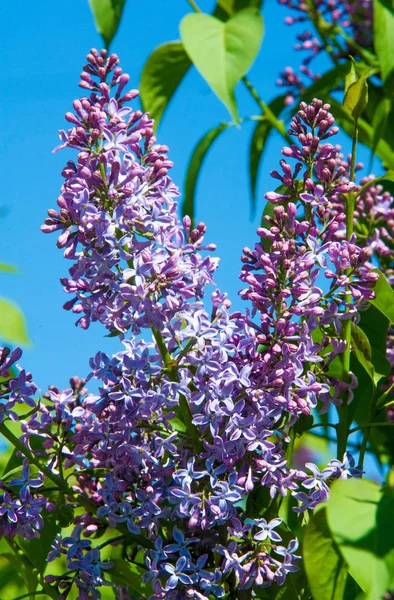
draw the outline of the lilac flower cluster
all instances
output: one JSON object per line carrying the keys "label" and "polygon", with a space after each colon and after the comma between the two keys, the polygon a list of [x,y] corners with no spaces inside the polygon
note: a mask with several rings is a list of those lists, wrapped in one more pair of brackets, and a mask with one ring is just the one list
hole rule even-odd
{"label": "lilac flower cluster", "polygon": [[39,472],[34,476],[30,477],[30,464],[25,460],[20,477],[9,479],[8,473],[4,474],[0,485],[2,493],[0,496],[0,534],[11,538],[19,536],[25,539],[38,538],[44,526],[44,522],[42,514],[43,507],[48,511],[52,511],[54,507],[50,501],[44,496],[40,494],[37,490],[43,486],[43,474]]}
{"label": "lilac flower cluster", "polygon": [[59,231],[58,247],[64,248],[64,256],[73,262],[69,277],[62,280],[65,291],[74,297],[64,305],[80,316],[77,324],[86,329],[92,321],[101,321],[108,329],[123,332],[131,327],[136,334],[142,326],[162,328],[162,322],[170,320],[186,299],[201,297],[204,286],[211,281],[211,273],[217,268],[217,260],[201,257],[205,225],[199,224],[196,229],[190,230],[190,218],[179,224],[174,199],[179,193],[167,174],[172,165],[165,154],[167,147],[157,144],[149,115],[127,108],[124,104],[138,95],[136,90],[123,93],[130,77],[122,73],[115,54],[107,58],[93,50],[81,76],[81,86],[91,92],[90,96],[74,101],[75,114],[67,112],[66,119],[74,125],[72,129],[59,133],[63,144],[57,148],[70,147],[79,151],[77,164],[69,161],[63,172],[65,180],[58,202],[59,212],[51,209],[45,224],[42,228],[44,232]]}
{"label": "lilac flower cluster", "polygon": [[100,551],[100,547],[92,547],[92,541],[85,539],[81,539],[81,534],[83,529],[83,525],[78,525],[73,531],[71,535],[63,538],[59,535],[56,536],[51,551],[48,556],[48,561],[52,561],[63,555],[66,555],[68,573],[64,576],[46,576],[47,583],[59,582],[59,588],[64,590],[62,596],[67,597],[73,584],[77,585],[79,592],[79,599],[86,600],[93,598],[100,598],[101,594],[99,588],[105,585],[112,585],[105,578],[105,571],[113,567],[113,563],[109,561],[105,561],[101,560]]}
{"label": "lilac flower cluster", "polygon": [[[301,109],[291,123],[290,134],[298,138],[299,144],[283,149],[283,155],[297,160],[294,170],[286,160],[281,160],[282,175],[275,170],[271,175],[281,182],[280,191],[266,193],[266,199],[274,203],[273,216],[264,217],[269,227],[257,230],[263,240],[252,250],[244,249],[242,280],[249,285],[240,295],[253,303],[253,313],[260,314],[260,322],[254,325],[256,340],[260,345],[256,354],[259,389],[269,389],[268,397],[297,416],[301,412],[308,415],[317,404],[318,398],[324,402],[327,410],[331,402],[339,403],[344,383],[330,377],[329,365],[347,348],[340,335],[343,320],[356,317],[357,313],[373,295],[372,290],[378,276],[365,266],[371,255],[371,249],[357,246],[355,235],[350,240],[338,239],[337,232],[342,229],[345,218],[343,209],[332,214],[332,199],[354,188],[346,178],[346,168],[337,165],[338,149],[325,141],[338,132],[328,106],[315,99],[310,106],[301,102]],[[328,292],[323,291],[324,278],[330,282]],[[329,392],[332,386],[336,389],[334,396]]]}
{"label": "lilac flower cluster", "polygon": [[307,55],[303,60],[299,69],[300,75],[290,66],[286,67],[277,81],[277,85],[284,88],[286,92],[285,104],[291,105],[308,86],[321,76],[311,71],[310,64],[325,48],[329,44],[333,46],[330,50],[335,61],[345,58],[354,53],[353,45],[339,35],[338,26],[344,31],[348,37],[364,49],[372,48],[373,14],[373,0],[348,0],[344,2],[336,0],[313,0],[312,4],[304,0],[277,0],[281,4],[290,9],[293,13],[285,18],[285,22],[289,25],[300,23],[310,23],[315,26],[320,20],[324,20],[326,30],[331,27],[331,33],[335,38],[335,44],[325,39],[326,31],[318,32],[318,38],[308,29],[297,35],[297,42],[293,48],[298,51],[304,51]]}
{"label": "lilac flower cluster", "polygon": [[[91,359],[88,379],[71,378],[69,389],[62,391],[52,386],[37,405],[30,397],[31,377],[12,374],[0,390],[6,404],[25,398],[32,411],[21,423],[22,441],[29,449],[39,437],[43,446],[36,455],[60,489],[55,501],[60,521],[75,524],[72,534],[56,538],[49,560],[66,556],[69,573],[59,578],[48,576],[47,582],[66,592],[75,584],[82,599],[100,597],[100,586],[110,585],[112,566],[86,536],[116,533],[131,561],[130,546],[145,549],[146,583],[151,589],[151,599],[220,598],[237,590],[284,583],[287,575],[297,570],[297,539],[284,539],[284,526],[277,514],[277,497],[292,494],[300,505],[295,512],[302,512],[327,499],[330,480],[359,475],[349,454],[320,472],[314,465],[306,465],[313,475],[289,466],[287,452],[298,420],[350,399],[355,382],[337,380],[330,368],[347,348],[341,332],[344,320],[357,320],[359,311],[372,296],[376,276],[367,265],[372,252],[359,246],[354,235],[348,240],[339,236],[345,217],[338,203],[339,195],[354,189],[339,161],[338,150],[327,142],[337,131],[328,106],[315,99],[310,106],[302,104],[289,129],[297,141],[283,152],[284,158],[297,161],[293,168],[285,159],[272,175],[282,186],[265,196],[273,206],[254,249],[244,249],[241,297],[249,303],[249,309],[231,313],[229,299],[216,288],[204,303],[204,292],[219,261],[201,253],[214,247],[203,243],[204,223],[191,230],[190,219],[177,220],[176,189],[168,175],[167,148],[156,144],[149,116],[124,106],[137,92],[123,92],[129,78],[119,69],[117,56],[91,50],[80,83],[90,94],[74,102],[75,114],[66,114],[73,127],[61,134],[62,146],[78,149],[77,162],[68,161],[58,211],[50,210],[43,231],[60,231],[58,245],[73,263],[62,283],[73,298],[64,306],[79,315],[78,324],[84,328],[96,320],[122,339],[123,349],[111,357],[100,351]],[[3,498],[3,518],[11,522],[20,505],[14,495]],[[21,356],[1,351],[3,373]],[[115,587],[118,598],[128,598],[127,585]],[[151,341],[138,338],[142,329],[151,329]],[[93,379],[99,391],[89,394],[85,385]],[[21,488],[34,487],[24,471]],[[73,475],[71,488],[63,476],[66,470]],[[79,502],[87,512],[73,516]]]}
{"label": "lilac flower cluster", "polygon": [[20,367],[17,362],[22,355],[22,350],[18,347],[11,352],[9,348],[0,348],[0,396],[3,401],[0,405],[0,423],[5,417],[17,422],[18,418],[17,413],[13,410],[17,404],[25,404],[30,407],[34,408],[36,404],[33,398],[38,389],[32,380],[32,376]]}
{"label": "lilac flower cluster", "polygon": [[[376,176],[372,175],[362,177],[354,189],[357,194],[355,203],[354,224],[355,235],[359,246],[368,249],[371,253],[371,258],[366,264],[367,268],[379,267],[390,283],[394,285],[394,199],[388,191],[383,191],[382,185],[373,182]],[[394,342],[394,333],[393,328],[389,327],[387,339],[387,351],[386,356],[391,366],[391,371],[387,382],[383,382],[380,386],[382,394],[394,383],[394,356],[393,352]],[[332,200],[331,214],[336,215],[344,211],[344,200],[342,195],[333,195]],[[342,240],[345,236],[345,229],[343,225],[336,232],[337,239]],[[348,173],[349,165],[339,154],[338,162]],[[387,410],[387,419],[393,420],[393,409],[390,405]],[[363,169],[363,164],[357,164],[356,171]],[[394,400],[393,393],[386,401]]]}

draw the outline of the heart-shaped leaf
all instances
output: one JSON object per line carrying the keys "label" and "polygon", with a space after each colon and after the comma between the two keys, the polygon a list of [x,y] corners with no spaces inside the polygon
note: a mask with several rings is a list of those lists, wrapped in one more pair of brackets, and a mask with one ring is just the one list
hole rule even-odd
{"label": "heart-shaped leaf", "polygon": [[246,73],[250,68],[259,50],[263,34],[263,21],[260,12],[254,8],[247,8],[235,14],[225,23],[214,17],[203,13],[189,14],[182,21],[180,26],[181,36],[186,52],[202,76],[207,82],[213,91],[226,106],[235,120],[238,120],[238,112],[234,92],[235,85]]}

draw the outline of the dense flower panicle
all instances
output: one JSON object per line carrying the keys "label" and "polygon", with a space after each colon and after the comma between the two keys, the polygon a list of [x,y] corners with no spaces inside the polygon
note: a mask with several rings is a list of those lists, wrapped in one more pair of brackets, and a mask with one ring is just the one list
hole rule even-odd
{"label": "dense flower panicle", "polygon": [[67,113],[66,117],[73,125],[73,129],[59,132],[63,144],[57,148],[70,147],[79,150],[77,163],[69,161],[63,172],[65,180],[58,202],[59,212],[50,209],[43,232],[59,231],[58,247],[63,248],[65,257],[73,261],[69,277],[61,279],[65,290],[74,297],[64,306],[79,315],[78,324],[86,329],[92,321],[101,321],[108,329],[123,332],[130,328],[137,334],[141,327],[154,326],[161,330],[163,322],[170,320],[186,299],[201,298],[204,286],[212,281],[211,275],[217,266],[217,259],[203,258],[199,252],[215,248],[202,246],[206,227],[201,223],[191,231],[189,218],[179,223],[174,199],[179,192],[167,174],[173,163],[166,156],[167,147],[157,144],[149,116],[124,105],[139,93],[135,90],[122,94],[129,78],[118,66],[118,57],[92,52],[81,76],[81,86],[91,91],[90,95],[74,102],[75,114]]}
{"label": "dense flower panicle", "polygon": [[[85,381],[74,377],[65,391],[51,386],[38,404],[33,402],[34,385],[29,374],[11,370],[21,351],[0,350],[0,373],[10,378],[0,384],[5,418],[13,418],[14,403],[24,401],[32,410],[21,422],[22,441],[30,449],[39,438],[42,446],[36,454],[60,480],[65,469],[72,469],[73,492],[89,504],[85,514],[73,517],[71,498],[47,496],[46,510],[55,507],[60,520],[74,523],[73,534],[56,538],[48,561],[65,555],[69,572],[61,577],[48,576],[47,581],[66,591],[77,584],[82,599],[99,597],[102,585],[113,585],[119,598],[131,598],[126,588],[109,582],[112,565],[89,538],[113,528],[145,548],[146,582],[152,589],[151,599],[221,598],[230,591],[284,583],[287,575],[297,570],[297,539],[290,538],[281,519],[266,515],[264,502],[274,505],[274,498],[292,494],[297,501],[296,513],[301,513],[326,500],[332,480],[360,474],[348,452],[342,462],[334,460],[322,471],[309,462],[303,470],[290,467],[286,454],[292,427],[299,419],[341,403],[347,390],[349,402],[356,380],[339,382],[329,370],[347,345],[340,337],[343,319],[357,320],[359,311],[372,296],[376,276],[369,267],[370,252],[340,235],[344,219],[339,197],[356,187],[347,180],[347,168],[337,149],[328,142],[337,130],[328,106],[316,99],[310,105],[302,104],[289,129],[297,141],[282,154],[297,161],[294,168],[285,160],[280,161],[283,174],[271,173],[282,184],[280,190],[265,195],[273,206],[254,249],[244,249],[241,297],[250,303],[246,311],[230,312],[230,300],[216,288],[204,303],[204,292],[218,261],[203,255],[205,226],[201,223],[193,230],[187,216],[181,223],[176,216],[176,189],[168,175],[167,148],[156,144],[150,118],[124,106],[137,95],[135,91],[123,93],[129,78],[121,73],[116,56],[91,51],[81,82],[91,95],[74,103],[75,114],[66,114],[74,128],[61,134],[63,145],[79,150],[77,163],[67,163],[58,212],[50,211],[43,231],[60,231],[58,244],[73,263],[63,287],[75,297],[65,306],[80,315],[79,324],[84,327],[97,320],[114,334],[121,333],[123,348],[112,357],[100,351],[90,361],[90,373]],[[26,464],[20,477],[3,482],[4,493],[0,501],[0,523],[6,535],[35,535],[41,527],[41,473],[31,475]],[[135,337],[144,327],[152,330],[152,342]],[[259,514],[251,514],[249,506],[262,506]],[[88,393],[88,383],[95,382],[96,393]]]}
{"label": "dense flower panicle", "polygon": [[[278,0],[279,4],[284,5],[292,11],[284,20],[289,25],[300,23],[309,23],[313,26],[317,20],[324,20],[326,27],[330,26],[337,39],[337,43],[331,51],[335,60],[346,59],[354,52],[353,45],[347,41],[352,40],[363,48],[372,48],[373,20],[373,0],[367,0],[313,0],[313,8],[303,0]],[[294,46],[294,50],[301,51],[306,54],[299,69],[301,75],[297,74],[291,66],[286,67],[277,81],[277,85],[285,89],[286,93],[285,104],[292,104],[313,81],[320,78],[320,74],[314,73],[309,64],[326,49],[321,40],[316,37],[308,29],[296,35],[297,42]],[[348,39],[340,34],[344,31]]]}
{"label": "dense flower panicle", "polygon": [[[325,141],[338,131],[328,106],[315,99],[310,106],[301,103],[299,112],[292,120],[289,132],[299,142],[283,150],[284,156],[298,160],[294,169],[285,160],[281,161],[283,176],[274,170],[271,175],[282,184],[279,192],[268,192],[265,197],[274,205],[271,216],[266,216],[267,227],[257,230],[262,239],[253,250],[244,249],[242,279],[248,286],[241,293],[242,298],[252,301],[253,314],[259,314],[259,322],[253,324],[256,340],[260,344],[254,358],[257,364],[253,371],[258,379],[254,387],[268,391],[266,395],[277,405],[281,405],[296,416],[301,413],[309,414],[321,399],[328,410],[329,402],[338,402],[342,387],[330,376],[328,367],[347,345],[339,338],[343,319],[356,318],[359,311],[373,295],[372,289],[378,276],[365,266],[372,255],[370,249],[358,247],[355,236],[348,240],[340,239],[336,233],[342,229],[345,218],[344,209],[333,212],[332,200],[355,187],[346,178],[346,168],[338,165],[338,149]],[[329,395],[331,386],[337,387],[334,396]],[[323,288],[325,279],[329,284],[328,293]],[[246,357],[246,363],[251,361],[250,352]]]}

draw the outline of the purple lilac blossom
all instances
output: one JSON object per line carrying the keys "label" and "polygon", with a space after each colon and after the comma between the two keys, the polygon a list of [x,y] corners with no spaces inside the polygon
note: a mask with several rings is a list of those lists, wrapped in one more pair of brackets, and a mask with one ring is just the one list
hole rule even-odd
{"label": "purple lilac blossom", "polygon": [[[290,430],[299,418],[351,398],[351,385],[336,380],[329,372],[331,363],[346,347],[340,336],[344,318],[356,320],[372,294],[376,277],[366,265],[371,252],[335,235],[344,221],[343,210],[331,215],[333,198],[354,188],[346,178],[346,168],[338,164],[338,150],[326,141],[338,132],[328,106],[316,99],[310,105],[302,104],[289,129],[296,142],[282,154],[296,161],[295,167],[281,160],[283,174],[271,173],[285,188],[285,193],[268,192],[266,198],[276,205],[253,250],[244,249],[241,296],[248,304],[244,311],[231,312],[228,297],[214,287],[209,300],[203,296],[219,260],[203,253],[214,248],[203,243],[206,227],[201,223],[193,230],[189,218],[177,219],[177,190],[168,174],[167,148],[156,144],[149,116],[124,106],[137,95],[135,90],[123,93],[129,79],[119,69],[117,56],[91,50],[80,82],[90,95],[73,102],[76,114],[66,113],[72,128],[61,134],[62,146],[78,150],[77,163],[69,161],[63,172],[65,179],[58,202],[59,212],[50,209],[44,232],[59,231],[58,245],[72,264],[69,277],[62,280],[66,292],[74,296],[65,306],[79,315],[78,324],[85,329],[95,320],[121,339],[122,349],[111,357],[100,351],[91,360],[87,380],[72,378],[66,391],[51,386],[39,404],[33,401],[34,384],[24,370],[0,385],[5,403],[25,402],[34,412],[21,421],[22,441],[30,448],[38,436],[43,450],[35,454],[59,477],[64,469],[73,469],[73,492],[92,502],[94,509],[74,518],[73,533],[56,538],[49,559],[67,556],[69,574],[46,580],[65,589],[76,583],[82,599],[100,596],[99,587],[110,584],[104,573],[112,568],[88,537],[112,528],[149,542],[145,557],[151,599],[220,598],[229,591],[284,583],[287,574],[297,570],[297,539],[281,547],[281,519],[266,520],[263,513],[250,520],[244,510],[245,502],[266,490],[268,498],[293,494],[305,510],[328,498],[330,480],[355,474],[351,456],[331,464],[321,472],[312,464],[301,470],[289,467],[286,456]],[[31,479],[26,467],[17,482],[23,488],[18,496],[5,490],[1,504],[1,526],[8,536],[20,512],[33,533],[40,529],[40,497],[33,484],[41,475]],[[0,371],[7,373],[20,354],[0,350]],[[93,395],[84,385],[93,379],[99,390]],[[320,279],[329,276],[329,293],[323,293]],[[151,340],[137,337],[143,329],[152,332]]]}

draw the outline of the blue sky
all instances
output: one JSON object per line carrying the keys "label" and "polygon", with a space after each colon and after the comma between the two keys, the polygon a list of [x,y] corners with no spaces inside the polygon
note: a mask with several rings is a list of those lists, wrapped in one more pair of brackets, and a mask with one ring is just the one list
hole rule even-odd
{"label": "blue sky", "polygon": [[[106,332],[97,324],[86,331],[76,328],[74,315],[63,310],[62,305],[67,300],[58,279],[66,275],[69,265],[55,245],[56,235],[46,236],[39,231],[48,208],[55,207],[62,179],[59,173],[70,154],[63,152],[51,154],[58,141],[57,131],[65,126],[64,114],[81,92],[78,86],[79,75],[90,47],[102,48],[101,40],[95,30],[87,0],[64,2],[30,2],[15,0],[1,3],[2,41],[2,91],[1,114],[2,132],[1,159],[3,175],[1,180],[0,261],[14,264],[19,270],[17,275],[0,274],[0,295],[16,301],[25,313],[33,347],[25,351],[23,365],[32,372],[39,387],[44,390],[50,383],[65,388],[71,375],[87,375],[89,358],[99,350],[111,353],[119,350],[119,341],[104,337]],[[275,187],[268,173],[280,160],[281,140],[273,136],[270,141],[259,180],[258,192],[259,200],[255,218],[251,220],[247,160],[252,127],[250,123],[225,132],[215,145],[206,161],[198,187],[198,220],[204,220],[208,226],[207,241],[216,243],[222,262],[216,279],[222,291],[228,291],[236,306],[240,305],[237,295],[241,251],[245,245],[253,246],[264,203],[263,194]],[[192,148],[202,134],[221,122],[230,120],[227,112],[195,70],[190,70],[165,116],[159,130],[159,140],[170,146],[170,157],[174,162],[173,179],[181,188]],[[111,48],[119,54],[123,70],[131,75],[131,87],[137,87],[143,65],[154,48],[165,41],[179,39],[178,26],[180,19],[191,10],[186,0],[152,0],[148,3],[135,0],[128,0],[119,32]],[[264,100],[268,101],[281,91],[274,85],[279,71],[289,64],[297,64],[301,56],[292,50],[295,30],[283,24],[287,11],[274,0],[265,0],[265,36],[261,53],[250,71],[250,78]],[[241,116],[258,114],[258,107],[239,84],[237,94]],[[207,0],[200,0],[200,8],[209,12],[214,4]]]}

